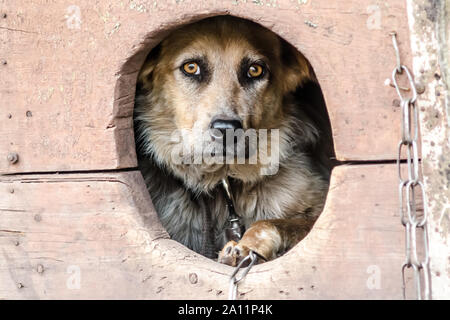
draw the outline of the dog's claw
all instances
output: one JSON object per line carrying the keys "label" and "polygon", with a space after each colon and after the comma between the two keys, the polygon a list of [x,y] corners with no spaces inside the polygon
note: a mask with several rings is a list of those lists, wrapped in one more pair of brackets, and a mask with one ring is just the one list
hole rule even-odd
{"label": "dog's claw", "polygon": [[219,254],[218,261],[220,263],[226,264],[234,267],[238,265],[243,259],[249,255],[250,249],[246,246],[241,244],[234,241],[229,241],[224,247]]}

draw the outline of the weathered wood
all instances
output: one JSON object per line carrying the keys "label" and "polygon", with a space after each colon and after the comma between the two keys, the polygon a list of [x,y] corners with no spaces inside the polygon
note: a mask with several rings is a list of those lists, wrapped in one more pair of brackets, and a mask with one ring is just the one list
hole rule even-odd
{"label": "weathered wood", "polygon": [[[256,21],[276,32],[297,47],[311,61],[322,87],[332,123],[337,158],[341,160],[394,160],[399,136],[400,115],[395,90],[385,84],[396,62],[388,32],[397,30],[403,62],[410,66],[408,34],[404,1],[397,0],[375,5],[370,0],[341,2],[280,0],[274,1],[149,1],[97,2],[94,7],[88,0],[78,0],[75,7],[71,1],[19,0],[2,3],[0,21],[0,173],[75,171],[127,168],[136,166],[132,119],[136,75],[146,55],[166,34],[182,24],[215,14],[231,14]],[[0,298],[225,298],[232,269],[199,256],[168,237],[156,216],[139,172],[110,173],[54,174],[0,176]],[[239,289],[241,298],[301,298],[372,298],[389,299],[401,297],[400,266],[404,259],[404,232],[398,218],[397,177],[394,165],[337,167],[333,173],[332,184],[325,211],[308,237],[285,256],[254,268]],[[9,153],[18,153],[18,161],[14,163],[6,161]]]}
{"label": "weathered wood", "polygon": [[427,205],[428,215],[432,299],[450,299],[450,156],[450,35],[450,0],[433,3],[422,0],[408,0],[408,17],[410,21],[411,45],[413,52],[413,69],[418,81],[426,89],[418,101],[418,106],[421,110],[420,114],[423,162],[423,173],[428,201]]}
{"label": "weathered wood", "polygon": [[[0,65],[0,172],[35,172],[113,169],[136,166],[136,161],[132,125],[132,113],[136,76],[146,54],[169,31],[181,24],[215,14],[230,14],[254,20],[271,29],[289,41],[305,54],[312,63],[322,87],[332,122],[337,158],[341,160],[374,160],[395,159],[399,131],[399,108],[393,105],[397,97],[394,89],[384,84],[391,74],[395,59],[388,33],[393,29],[398,31],[403,62],[409,63],[408,33],[404,1],[399,0],[376,4],[369,0],[353,0],[333,2],[326,0],[304,1],[241,1],[237,0],[219,1],[103,1],[94,3],[86,0],[78,0],[75,7],[71,1],[16,0],[3,2],[1,10],[7,15],[0,18],[0,58],[7,62]],[[19,162],[12,164],[5,160],[11,151],[19,154]]]}
{"label": "weathered wood", "polygon": [[[227,297],[229,281],[233,268],[208,260],[168,238],[153,210],[140,173],[136,172],[115,173],[5,176],[0,177],[0,298],[41,298],[45,299],[64,298],[76,298],[223,299]],[[369,299],[401,299],[401,285],[399,268],[404,258],[404,233],[398,213],[396,169],[394,165],[361,165],[336,167],[333,172],[330,191],[324,212],[307,238],[285,255],[273,261],[255,266],[239,288],[239,299],[342,299],[346,298]],[[76,289],[76,271],[79,271],[79,289]]]}

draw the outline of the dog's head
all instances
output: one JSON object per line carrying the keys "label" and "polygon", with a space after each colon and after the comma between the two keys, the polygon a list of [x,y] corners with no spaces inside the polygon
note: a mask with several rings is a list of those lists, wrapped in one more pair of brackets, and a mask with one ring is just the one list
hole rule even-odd
{"label": "dog's head", "polygon": [[[192,158],[196,148],[202,147],[203,152],[223,145],[223,139],[226,129],[256,130],[257,135],[259,129],[282,129],[286,124],[286,97],[305,82],[313,79],[312,71],[306,59],[290,45],[272,32],[252,22],[228,16],[221,16],[203,20],[175,31],[150,53],[138,77],[137,110],[141,143],[145,152],[150,153],[157,162],[169,168],[189,186],[200,186],[204,189],[210,189],[225,175],[230,175],[245,181],[255,181],[261,176],[259,159],[257,164],[227,164],[199,162]],[[188,153],[192,164],[181,163],[178,156],[174,161],[174,154],[178,154],[182,145],[185,159]],[[217,155],[217,149],[211,153]]]}

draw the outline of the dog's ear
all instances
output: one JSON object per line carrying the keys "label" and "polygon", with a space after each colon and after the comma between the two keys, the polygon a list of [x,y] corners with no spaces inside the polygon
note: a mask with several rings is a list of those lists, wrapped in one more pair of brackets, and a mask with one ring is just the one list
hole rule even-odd
{"label": "dog's ear", "polygon": [[142,67],[138,76],[137,82],[137,86],[138,90],[143,91],[151,91],[152,87],[153,72],[157,64],[161,49],[161,44],[152,49]]}
{"label": "dog's ear", "polygon": [[283,76],[284,90],[286,93],[289,92],[294,91],[305,83],[312,81],[317,83],[317,81],[311,66],[307,60],[297,49],[287,42],[281,38],[281,57],[284,69]]}

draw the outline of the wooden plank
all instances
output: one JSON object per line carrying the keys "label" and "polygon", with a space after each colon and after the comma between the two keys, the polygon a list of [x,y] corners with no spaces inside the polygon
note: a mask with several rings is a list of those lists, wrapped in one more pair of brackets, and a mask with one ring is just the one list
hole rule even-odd
{"label": "wooden plank", "polygon": [[[1,182],[0,229],[0,238],[2,251],[1,268],[2,280],[1,298],[90,298],[99,297],[110,298],[143,297],[149,294],[150,287],[145,283],[149,270],[146,265],[151,258],[150,245],[152,240],[151,236],[166,237],[154,215],[145,219],[145,211],[141,204],[140,195],[133,191],[133,186],[142,181],[138,173],[125,173],[127,174],[59,175],[11,177]],[[81,289],[77,289],[76,277],[79,271]],[[151,203],[147,203],[148,210],[152,210]],[[143,196],[148,200],[148,194],[144,192]]]}
{"label": "wooden plank", "polygon": [[[200,256],[167,237],[156,216],[139,172],[114,173],[6,176],[0,178],[0,298],[77,299],[81,298],[214,299],[227,299],[229,276],[234,269]],[[307,238],[285,255],[273,261],[255,266],[239,288],[239,299],[401,299],[400,266],[404,259],[404,231],[398,214],[396,169],[394,165],[337,166],[333,172],[331,186],[325,210]]]}
{"label": "wooden plank", "polygon": [[[137,166],[136,162],[132,124],[132,113],[136,75],[147,53],[166,33],[181,23],[216,14],[230,14],[251,19],[271,29],[292,43],[310,59],[322,86],[332,122],[337,157],[341,160],[375,160],[395,158],[400,123],[399,108],[392,105],[396,97],[395,89],[382,85],[391,74],[395,60],[388,32],[394,29],[398,31],[403,62],[409,64],[409,42],[404,1],[397,0],[375,5],[372,0],[335,2],[323,0],[309,1],[205,1],[109,1],[95,2],[80,0],[74,7],[71,1],[18,0],[2,3],[2,11],[7,16],[0,19],[0,58],[7,63],[0,65],[0,172],[35,172],[113,169]],[[18,153],[19,161],[13,165],[5,159],[10,152]]]}

